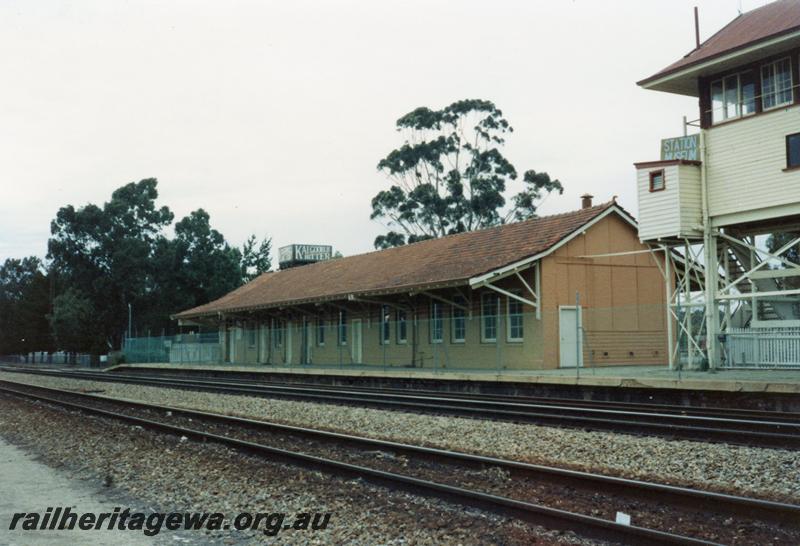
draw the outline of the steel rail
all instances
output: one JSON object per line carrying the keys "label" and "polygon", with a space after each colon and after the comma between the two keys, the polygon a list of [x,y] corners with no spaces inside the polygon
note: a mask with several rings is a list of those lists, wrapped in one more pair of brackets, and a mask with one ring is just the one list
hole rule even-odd
{"label": "steel rail", "polygon": [[520,403],[550,405],[567,405],[574,407],[695,416],[715,417],[733,419],[761,420],[793,424],[800,423],[800,412],[789,412],[721,407],[710,407],[634,402],[628,402],[556,397],[541,397],[522,395],[510,395],[479,393],[466,393],[425,389],[410,389],[325,385],[312,383],[265,381],[259,380],[243,383],[244,379],[214,378],[199,377],[186,379],[169,374],[161,374],[156,376],[143,374],[127,374],[116,372],[100,372],[77,369],[47,369],[28,367],[0,365],[0,370],[25,373],[70,377],[81,377],[108,380],[109,376],[116,376],[120,378],[134,378],[138,377],[185,381],[199,381],[211,384],[229,384],[279,388],[310,389],[322,391],[337,391],[343,389],[350,391],[368,394],[380,393],[394,395],[412,394],[418,396],[445,396],[449,398],[510,403]]}
{"label": "steel rail", "polygon": [[[763,410],[757,410],[723,407],[706,407],[634,402],[604,401],[557,397],[543,397],[474,393],[463,393],[422,389],[395,389],[375,387],[362,387],[326,385],[298,382],[282,382],[258,381],[250,384],[268,387],[287,387],[324,390],[338,390],[344,388],[348,390],[366,393],[401,394],[411,393],[421,396],[438,396],[445,395],[451,398],[480,400],[511,403],[515,402],[552,405],[566,405],[594,409],[604,409],[725,418],[737,418],[792,423],[800,423],[800,413]],[[94,372],[82,370],[59,370],[54,373],[91,376],[97,377],[111,374],[107,372]],[[222,384],[229,383],[235,384],[242,383],[243,379],[213,378],[214,379],[200,377],[192,380],[209,381]],[[31,368],[24,368],[30,373],[53,373]],[[166,374],[159,376],[169,379],[182,379]],[[132,377],[131,373],[118,375]],[[116,376],[119,372],[111,372]]]}
{"label": "steel rail", "polygon": [[344,387],[297,386],[293,385],[229,380],[185,379],[166,376],[132,375],[113,374],[93,372],[58,372],[39,370],[30,373],[63,377],[71,377],[116,382],[153,383],[192,387],[230,387],[255,392],[262,391],[270,393],[274,390],[290,393],[328,393],[364,396],[379,399],[420,399],[438,401],[458,402],[479,407],[506,407],[513,408],[526,407],[546,410],[552,408],[564,411],[579,411],[589,409],[597,413],[619,416],[647,417],[657,416],[663,419],[673,419],[678,423],[687,421],[728,423],[733,425],[774,427],[800,431],[800,414],[794,419],[787,418],[774,420],[760,419],[736,419],[729,417],[708,417],[683,411],[677,414],[649,411],[640,411],[625,409],[610,409],[601,404],[560,399],[564,404],[558,404],[548,400],[543,404],[537,398],[535,404],[522,397],[506,397],[466,396],[458,394],[427,391],[423,393],[405,390],[367,389]]}
{"label": "steel rail", "polygon": [[75,410],[131,423],[141,427],[204,441],[212,441],[244,451],[268,456],[295,465],[324,471],[336,475],[360,478],[391,488],[398,488],[426,496],[439,498],[466,506],[480,508],[507,517],[512,517],[550,528],[569,530],[585,536],[627,544],[636,545],[645,543],[655,545],[692,544],[716,544],[709,541],[631,525],[625,525],[599,518],[436,482],[288,450],[195,429],[188,428],[116,412],[0,386],[0,392],[55,404]]}
{"label": "steel rail", "polygon": [[[391,407],[417,411],[422,410],[491,419],[503,419],[551,425],[580,427],[643,434],[652,434],[765,447],[800,448],[800,423],[722,418],[587,408],[563,405],[533,404],[473,399],[462,399],[445,396],[421,396],[414,393],[394,394],[355,391],[348,389],[311,389],[286,386],[273,386],[227,381],[223,385],[219,382],[191,379],[167,378],[160,376],[122,375],[100,373],[92,376],[83,374],[80,378],[104,381],[200,390],[230,394],[258,396],[273,396],[326,402],[367,404],[378,407]],[[43,375],[54,375],[79,378],[75,375],[41,371]]]}
{"label": "steel rail", "polygon": [[656,483],[510,460],[359,436],[203,411],[117,398],[101,395],[0,380],[0,384],[10,385],[44,391],[50,393],[134,407],[196,418],[213,420],[228,425],[245,426],[267,431],[359,445],[364,447],[436,458],[452,463],[465,463],[475,466],[494,466],[535,478],[562,482],[567,480],[579,487],[593,489],[601,487],[648,500],[658,498],[661,502],[666,498],[678,505],[706,509],[712,505],[714,511],[759,518],[779,522],[800,522],[800,505],[791,504]]}

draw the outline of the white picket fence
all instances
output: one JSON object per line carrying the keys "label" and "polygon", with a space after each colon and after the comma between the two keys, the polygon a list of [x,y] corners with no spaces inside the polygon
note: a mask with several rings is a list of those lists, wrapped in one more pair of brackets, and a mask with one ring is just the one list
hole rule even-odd
{"label": "white picket fence", "polygon": [[800,328],[729,328],[727,332],[726,348],[727,352],[726,367],[737,368],[749,367],[768,368],[800,368]]}

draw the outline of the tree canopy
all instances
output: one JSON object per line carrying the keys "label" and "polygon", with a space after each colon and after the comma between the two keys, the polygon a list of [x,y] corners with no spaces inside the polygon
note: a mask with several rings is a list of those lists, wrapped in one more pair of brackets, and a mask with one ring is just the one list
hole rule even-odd
{"label": "tree canopy", "polygon": [[0,353],[25,353],[38,350],[50,350],[53,346],[46,317],[50,310],[49,285],[41,260],[33,256],[21,259],[7,259],[0,267]]}
{"label": "tree canopy", "polygon": [[173,225],[174,215],[167,206],[157,206],[157,179],[150,178],[124,185],[113,192],[110,200],[102,205],[88,204],[79,208],[69,205],[60,208],[51,224],[51,236],[48,242],[48,265],[33,257],[20,260],[8,259],[0,268],[0,354],[60,349],[67,351],[102,353],[119,346],[128,326],[128,309],[132,310],[133,330],[140,335],[175,331],[175,323],[168,318],[175,312],[212,301],[271,268],[271,239],[249,237],[241,249],[229,244],[221,233],[211,226],[209,214],[201,207],[174,224],[175,237],[167,237],[166,230]]}
{"label": "tree canopy", "polygon": [[388,176],[392,184],[389,189],[381,191],[372,199],[372,219],[384,220],[390,229],[386,234],[378,236],[374,243],[376,248],[385,248],[459,232],[474,230],[507,222],[535,217],[537,206],[543,196],[553,191],[563,192],[562,184],[545,173],[528,170],[523,175],[524,189],[507,200],[505,194],[508,182],[519,178],[516,168],[501,152],[506,135],[514,130],[501,112],[492,102],[485,100],[460,100],[437,111],[421,106],[396,121],[397,130],[405,134],[405,142],[379,162],[377,168]]}

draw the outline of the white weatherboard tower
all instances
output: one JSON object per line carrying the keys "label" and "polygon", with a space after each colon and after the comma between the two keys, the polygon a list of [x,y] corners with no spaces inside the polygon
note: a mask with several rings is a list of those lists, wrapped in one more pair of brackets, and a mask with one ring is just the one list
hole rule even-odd
{"label": "white weatherboard tower", "polygon": [[661,157],[656,161],[637,163],[640,239],[668,259],[658,260],[668,281],[669,366],[695,367],[705,363],[712,367],[800,367],[800,154],[800,0],[780,0],[739,16],[680,60],[638,84],[644,88],[699,98],[700,119],[684,124],[700,132],[662,141]]}

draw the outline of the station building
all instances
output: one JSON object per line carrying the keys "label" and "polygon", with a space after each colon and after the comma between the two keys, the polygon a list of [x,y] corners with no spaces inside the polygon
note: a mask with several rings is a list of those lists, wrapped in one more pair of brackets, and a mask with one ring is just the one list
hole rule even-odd
{"label": "station building", "polygon": [[183,325],[202,325],[219,331],[220,360],[237,364],[382,366],[429,369],[508,369],[519,370],[615,364],[666,364],[667,338],[664,308],[667,292],[658,256],[639,240],[636,220],[614,201],[594,206],[587,194],[580,210],[434,239],[388,249],[268,272],[217,300],[173,315]]}

